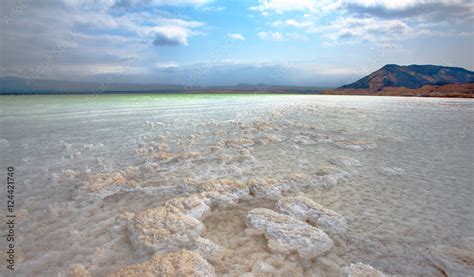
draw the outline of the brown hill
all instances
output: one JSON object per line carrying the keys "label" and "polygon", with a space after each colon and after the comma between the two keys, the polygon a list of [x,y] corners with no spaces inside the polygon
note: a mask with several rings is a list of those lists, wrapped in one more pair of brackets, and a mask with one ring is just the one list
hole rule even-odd
{"label": "brown hill", "polygon": [[341,89],[366,89],[372,92],[378,92],[383,90],[388,87],[392,87],[412,89],[419,89],[426,85],[439,86],[447,84],[462,84],[474,82],[474,72],[461,68],[430,65],[417,65],[401,66],[390,64],[392,65],[387,65],[365,77],[351,84],[341,87]]}
{"label": "brown hill", "polygon": [[445,97],[468,98],[474,98],[474,83],[468,83],[466,84],[449,84],[438,86],[440,85],[426,85],[416,89],[411,89],[403,87],[385,87],[375,92],[368,89],[359,89],[343,88],[332,90],[323,91],[323,94],[334,95],[371,95],[394,96],[407,96],[430,97]]}

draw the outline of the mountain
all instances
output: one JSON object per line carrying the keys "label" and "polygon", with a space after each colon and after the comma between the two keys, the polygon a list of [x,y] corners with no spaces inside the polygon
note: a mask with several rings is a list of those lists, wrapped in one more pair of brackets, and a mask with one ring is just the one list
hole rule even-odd
{"label": "mountain", "polygon": [[100,82],[88,82],[66,81],[55,80],[33,79],[29,79],[13,76],[4,76],[0,78],[0,94],[21,93],[64,93],[69,92],[78,93],[82,92],[87,93],[118,92],[137,91],[176,91],[183,90],[185,86],[162,84],[136,84],[124,83]]}
{"label": "mountain", "polygon": [[351,84],[343,86],[339,89],[358,89],[367,90],[370,92],[377,92],[389,87],[393,87],[398,88],[403,87],[409,89],[418,89],[426,85],[436,86],[440,86],[448,84],[459,84],[474,83],[474,72],[461,68],[430,65],[417,65],[401,66],[393,64],[389,64],[361,79]]}
{"label": "mountain", "polygon": [[311,87],[266,85],[264,84],[253,85],[247,84],[239,84],[235,86],[192,86],[165,84],[142,84],[124,83],[102,82],[84,82],[34,79],[29,79],[13,76],[0,76],[0,94],[53,94],[82,93],[86,94],[95,93],[186,93],[201,93],[205,92],[218,93],[231,93],[235,92],[252,93],[300,93],[317,94],[321,92],[323,88]]}

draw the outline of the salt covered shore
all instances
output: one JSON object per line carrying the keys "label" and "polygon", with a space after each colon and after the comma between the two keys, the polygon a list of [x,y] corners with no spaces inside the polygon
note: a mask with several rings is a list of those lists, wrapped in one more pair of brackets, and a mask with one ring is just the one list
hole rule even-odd
{"label": "salt covered shore", "polygon": [[[28,109],[14,118],[15,112],[22,108],[10,103],[14,120],[24,120],[25,130],[0,139],[0,147],[17,165],[18,187],[16,276],[349,276],[390,276],[394,275],[469,276],[474,274],[474,236],[471,171],[466,170],[472,158],[468,120],[457,120],[462,112],[469,119],[474,112],[469,103],[436,102],[441,100],[378,98],[343,98],[295,96],[269,96],[210,99],[203,96],[190,99],[128,99],[117,103],[110,99],[110,107],[84,105],[81,97],[77,103],[68,98],[68,112],[57,115],[51,112],[28,115]],[[56,129],[46,132],[49,125]]]}

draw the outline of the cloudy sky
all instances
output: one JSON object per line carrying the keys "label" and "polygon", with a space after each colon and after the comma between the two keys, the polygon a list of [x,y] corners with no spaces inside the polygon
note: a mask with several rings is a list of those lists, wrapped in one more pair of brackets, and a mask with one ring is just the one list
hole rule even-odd
{"label": "cloudy sky", "polygon": [[474,71],[474,1],[470,0],[379,0],[246,0],[238,1],[204,0],[3,0],[1,4],[1,64],[0,75],[15,75],[31,78],[94,81],[108,80],[143,83],[166,83],[192,85],[232,85],[240,83],[334,86],[353,81],[387,64],[434,64],[463,67]]}

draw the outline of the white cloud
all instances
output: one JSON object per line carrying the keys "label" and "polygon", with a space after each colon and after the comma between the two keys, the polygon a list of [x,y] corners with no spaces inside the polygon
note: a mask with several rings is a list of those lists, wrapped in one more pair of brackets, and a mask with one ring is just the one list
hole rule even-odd
{"label": "white cloud", "polygon": [[213,2],[213,0],[152,0],[151,3],[158,5],[203,5],[208,4]]}
{"label": "white cloud", "polygon": [[[54,1],[29,1],[28,7],[17,12],[18,3],[7,0],[3,6],[8,20],[0,20],[1,37],[11,43],[1,45],[2,53],[7,53],[1,62],[6,74],[10,73],[25,77],[32,76],[38,78],[72,78],[105,74],[115,74],[125,71],[131,74],[138,74],[155,67],[151,61],[157,58],[157,51],[152,46],[171,46],[188,45],[190,37],[202,34],[205,24],[186,17],[182,17],[162,11],[129,7],[118,7],[115,0],[58,0]],[[160,6],[165,4],[194,5],[200,9],[211,1],[169,1],[169,3],[154,1],[151,5]],[[124,3],[128,5],[138,5],[147,0]]]}
{"label": "white cloud", "polygon": [[285,36],[290,40],[306,40],[309,39],[305,36],[298,33],[291,32],[287,32],[286,34],[285,32]]}
{"label": "white cloud", "polygon": [[258,33],[257,34],[257,35],[260,39],[265,40],[278,41],[299,40],[306,40],[307,38],[303,35],[297,33],[291,32],[281,33],[277,31],[278,32],[268,32],[262,31]]}
{"label": "white cloud", "polygon": [[333,41],[339,41],[343,40],[350,41],[362,39],[363,40],[373,42],[388,40],[398,40],[405,39],[419,35],[426,35],[430,33],[425,30],[419,30],[417,31],[406,23],[400,20],[387,20],[371,18],[350,18],[340,18],[336,20],[330,25],[324,28],[324,36]]}
{"label": "white cloud", "polygon": [[403,0],[399,1],[387,0],[260,0],[258,5],[250,7],[250,10],[269,13],[268,12],[284,13],[287,12],[305,12],[306,17],[313,13],[317,13],[340,10],[349,9],[352,7],[377,8],[381,10],[398,11],[413,9],[418,9],[419,13],[425,13],[435,9],[441,6],[448,7],[462,7],[472,12],[474,8],[472,1],[460,0]]}
{"label": "white cloud", "polygon": [[183,27],[188,28],[198,28],[204,26],[204,23],[197,21],[189,21],[177,18],[161,18],[161,17],[157,20],[153,22],[162,25],[171,25]]}
{"label": "white cloud", "polygon": [[274,11],[275,12],[280,13],[292,11],[310,10],[314,10],[314,1],[310,0],[291,0],[293,1],[285,0],[261,0],[259,5],[250,7],[251,10],[262,12]]}
{"label": "white cloud", "polygon": [[95,1],[89,0],[65,0],[73,4],[84,6],[85,4],[92,3],[99,4],[103,6],[111,7],[126,8],[141,7],[145,7],[150,5],[155,6],[204,6],[213,2],[212,0],[98,0],[100,1],[94,0]]}
{"label": "white cloud", "polygon": [[232,39],[237,40],[245,41],[245,39],[243,35],[242,34],[234,33],[228,33],[227,36]]}
{"label": "white cloud", "polygon": [[262,31],[258,33],[257,32],[258,37],[263,40],[269,40],[278,41],[282,41],[283,39],[283,35],[279,32],[266,32]]}
{"label": "white cloud", "polygon": [[263,13],[291,14],[291,18],[286,18],[281,14],[279,19],[268,24],[276,29],[263,32],[258,36],[262,39],[269,39],[277,41],[287,40],[287,35],[282,31],[289,32],[292,28],[310,34],[319,33],[321,37],[327,39],[323,44],[330,45],[345,43],[358,43],[364,41],[376,42],[389,40],[394,42],[426,36],[441,35],[451,35],[454,23],[463,32],[470,32],[474,19],[474,2],[465,0],[406,0],[402,1],[380,0],[338,0],[334,1],[324,0],[261,0],[258,5],[250,7],[251,10]]}
{"label": "white cloud", "polygon": [[155,64],[154,68],[161,69],[169,69],[176,68],[179,66],[176,63],[172,62],[167,62],[163,63],[159,63]]}
{"label": "white cloud", "polygon": [[295,27],[300,28],[315,28],[314,25],[315,25],[314,22],[310,21],[298,21],[293,19],[289,19],[285,21],[286,25]]}
{"label": "white cloud", "polygon": [[383,0],[354,0],[350,1],[346,1],[346,2],[351,3],[353,3],[368,7],[373,6],[381,6],[388,9],[401,9],[419,4],[420,3],[427,3],[427,1],[421,0],[405,0],[401,1]]}
{"label": "white cloud", "polygon": [[260,0],[259,5],[255,6],[251,6],[249,9],[253,11],[257,11],[263,14],[265,13],[267,16],[270,12],[274,12],[280,14],[287,12],[301,12],[320,13],[326,11],[330,11],[334,10],[338,8],[342,5],[343,0]]}
{"label": "white cloud", "polygon": [[226,10],[226,7],[220,6],[206,6],[202,8],[203,11],[210,12],[218,12]]}

